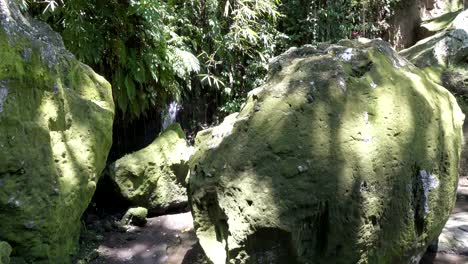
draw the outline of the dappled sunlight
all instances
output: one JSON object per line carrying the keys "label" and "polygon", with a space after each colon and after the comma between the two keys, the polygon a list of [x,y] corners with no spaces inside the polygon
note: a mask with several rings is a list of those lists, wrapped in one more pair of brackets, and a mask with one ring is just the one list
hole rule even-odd
{"label": "dappled sunlight", "polygon": [[136,243],[130,246],[118,248],[110,248],[105,246],[101,246],[100,251],[103,257],[110,256],[106,258],[108,261],[117,262],[125,262],[130,261],[134,258],[147,259],[154,262],[152,263],[164,263],[168,258],[162,253],[164,252],[165,254],[166,248],[163,244],[158,247],[155,247],[149,244]]}
{"label": "dappled sunlight", "polygon": [[[415,260],[439,230],[453,199],[438,200],[437,192],[454,192],[448,187],[455,178],[452,164],[448,171],[442,171],[444,161],[456,160],[459,156],[442,156],[447,150],[456,151],[455,135],[448,135],[440,128],[454,131],[461,127],[460,110],[450,108],[454,102],[445,91],[416,74],[414,67],[398,57],[380,42],[373,44],[361,42],[363,51],[334,46],[321,53],[309,49],[302,54],[295,49],[289,53],[301,56],[319,54],[318,56],[293,59],[278,57],[271,67],[281,69],[266,84],[251,94],[234,123],[232,132],[212,149],[205,148],[202,143],[193,165],[190,190],[197,233],[207,255],[221,264],[224,258],[241,260],[245,255],[264,260],[271,253],[279,259],[285,254],[295,255],[298,262],[313,258],[332,262],[340,260],[394,263]],[[253,241],[273,240],[275,245],[254,246]],[[351,60],[344,60],[339,55],[349,49]],[[276,234],[283,234],[284,241],[275,238]],[[293,245],[290,250],[281,243]],[[441,141],[448,147],[438,146]]]}
{"label": "dappled sunlight", "polygon": [[[7,23],[0,15],[2,37],[0,43],[2,56],[11,54],[6,62],[1,63],[0,87],[8,89],[7,98],[2,98],[1,109],[0,145],[7,160],[0,158],[0,187],[6,187],[0,194],[2,213],[0,217],[4,223],[0,229],[1,239],[9,241],[14,247],[13,256],[23,258],[27,262],[55,262],[68,258],[75,251],[80,231],[80,217],[86,208],[96,187],[97,178],[104,167],[107,154],[111,144],[109,134],[113,117],[113,106],[109,85],[101,78],[99,92],[106,96],[93,95],[95,100],[103,99],[108,101],[104,109],[80,96],[88,91],[92,94],[97,85],[92,79],[79,83],[91,73],[91,68],[82,68],[76,73],[74,82],[69,82],[67,75],[71,65],[82,65],[60,46],[59,36],[52,34],[49,28],[34,21],[29,24],[21,24],[26,20],[17,12]],[[4,162],[10,163],[13,167],[5,172]],[[11,31],[5,35],[4,28],[10,26]],[[8,203],[14,205],[4,207]]]}
{"label": "dappled sunlight", "polygon": [[433,32],[443,30],[453,22],[453,21],[461,11],[460,9],[459,11],[451,12],[442,15],[423,22],[421,26]]}
{"label": "dappled sunlight", "polygon": [[[210,1],[114,1],[108,2],[18,1],[0,0],[0,154],[0,246],[7,245],[5,254],[0,247],[0,263],[12,256],[12,263],[129,263],[300,264],[369,264],[418,263],[428,246],[458,250],[468,244],[468,217],[464,182],[457,182],[463,141],[463,114],[456,100],[466,103],[466,12],[456,11],[454,0],[439,6],[437,2],[420,3],[397,0],[357,1],[272,1],[268,0]],[[413,44],[419,36],[435,34],[418,42],[399,54],[393,50]],[[420,18],[437,13],[445,14],[422,24]],[[457,99],[441,85],[456,93]],[[390,39],[391,45],[378,37]],[[111,147],[116,151],[108,158]],[[99,183],[99,193],[93,197]]]}

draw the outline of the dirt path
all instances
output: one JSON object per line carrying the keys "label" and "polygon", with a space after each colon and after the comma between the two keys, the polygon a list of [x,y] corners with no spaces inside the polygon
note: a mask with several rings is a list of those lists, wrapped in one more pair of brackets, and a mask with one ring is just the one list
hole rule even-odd
{"label": "dirt path", "polygon": [[458,189],[456,205],[439,239],[439,243],[429,248],[427,253],[424,256],[420,263],[421,264],[468,264],[468,178],[465,177],[460,179]]}
{"label": "dirt path", "polygon": [[131,264],[194,264],[204,263],[203,258],[202,250],[198,244],[193,228],[192,215],[188,212],[179,214],[167,215],[153,218],[149,218],[147,224],[143,227],[131,227],[125,232],[109,232],[103,239],[97,249],[99,256],[89,263],[96,264],[118,264],[122,263]]}
{"label": "dirt path", "polygon": [[[93,246],[95,255],[91,257],[89,263],[94,264],[200,264],[207,263],[195,236],[191,214],[187,212],[178,214],[166,215],[149,219],[145,227],[130,227],[126,230],[119,232],[114,229],[109,232],[102,232],[96,245]],[[438,246],[434,247],[425,254],[420,264],[468,264],[468,252],[463,251],[468,244],[468,179],[464,178],[460,180],[456,206],[440,238]]]}

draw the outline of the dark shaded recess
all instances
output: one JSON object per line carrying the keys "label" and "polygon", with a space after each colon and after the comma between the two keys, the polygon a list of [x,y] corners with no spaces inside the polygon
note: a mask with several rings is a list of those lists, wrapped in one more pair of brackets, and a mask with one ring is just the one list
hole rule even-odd
{"label": "dark shaded recess", "polygon": [[424,230],[425,220],[424,211],[424,207],[426,200],[424,193],[423,184],[419,172],[420,170],[416,165],[413,169],[413,185],[412,187],[413,199],[414,221],[418,237],[422,234]]}
{"label": "dark shaded recess", "polygon": [[316,252],[317,250],[318,254],[324,256],[327,251],[328,239],[328,235],[330,231],[329,221],[330,223],[329,214],[329,209],[328,202],[327,200],[324,204],[323,208],[320,208],[317,221],[318,222],[317,237]]}
{"label": "dark shaded recess", "polygon": [[200,244],[198,243],[196,243],[193,247],[192,249],[188,250],[182,262],[182,264],[199,264],[198,257],[200,255],[204,255],[203,250]]}
{"label": "dark shaded recess", "polygon": [[[128,208],[140,206],[137,204],[133,204],[123,197],[116,183],[105,173],[101,177],[97,185],[97,188],[91,202],[84,215],[85,220],[87,214],[97,215],[103,217],[110,214],[123,215]],[[176,214],[190,211],[187,201],[181,203],[175,203],[171,206],[167,208],[156,208],[148,209],[148,217],[154,217],[167,214]],[[182,171],[182,166],[172,166]],[[187,169],[184,170],[188,173]]]}
{"label": "dark shaded recess", "polygon": [[184,162],[180,164],[174,164],[170,167],[176,177],[177,181],[183,186],[186,187],[186,183],[185,180],[189,170],[189,167],[187,163],[188,162]]}
{"label": "dark shaded recess", "polygon": [[[291,234],[283,230],[276,228],[262,228],[257,230],[254,234],[248,236],[245,246],[247,253],[250,257],[247,261],[247,263],[256,264],[285,263],[295,264],[296,263],[300,263],[297,259],[292,242]],[[239,252],[230,252],[236,256]]]}
{"label": "dark shaded recess", "polygon": [[217,223],[214,225],[215,227],[216,236],[218,241],[227,240],[227,239],[229,235],[229,230],[227,220],[228,218],[224,212],[219,206],[219,203],[217,198],[217,194],[214,192],[209,192],[204,198],[208,201],[207,206],[208,206],[207,210],[210,217],[210,219],[214,219]]}
{"label": "dark shaded recess", "polygon": [[[215,228],[217,242],[218,241],[228,240],[227,239],[229,235],[229,227],[227,222],[228,218],[223,210],[219,206],[217,194],[215,189],[207,190],[206,194],[202,197],[200,201],[194,200],[189,201],[189,203],[193,208],[197,208],[198,211],[203,211],[207,212],[207,216],[213,224]],[[189,186],[188,192],[191,191]],[[189,195],[189,200],[191,197]],[[226,249],[227,251],[227,244]]]}
{"label": "dark shaded recess", "polygon": [[352,69],[351,76],[360,78],[361,77],[365,75],[365,74],[371,70],[373,63],[374,62],[370,61],[369,62],[363,65],[357,65],[352,67]]}
{"label": "dark shaded recess", "polygon": [[91,202],[86,211],[84,215],[84,220],[87,214],[95,214],[100,216],[104,216],[108,214],[124,213],[132,204],[124,198],[121,194],[117,185],[108,175],[104,173],[98,182],[96,190]]}
{"label": "dark shaded recess", "polygon": [[132,120],[123,120],[117,115],[114,121],[113,128],[113,144],[108,157],[108,164],[111,163],[127,154],[140,150],[149,145],[158,135],[161,130],[161,115],[160,111],[153,110],[155,111],[150,111],[136,119]]}
{"label": "dark shaded recess", "polygon": [[177,121],[179,122],[186,133],[188,141],[192,144],[195,137],[196,133],[204,129],[213,124],[217,124],[226,116],[219,112],[219,108],[223,103],[222,97],[218,91],[207,91],[203,88],[199,87],[198,81],[192,89],[191,93],[186,93],[182,102],[182,107],[177,117]]}
{"label": "dark shaded recess", "polygon": [[[161,117],[163,109],[159,108],[147,111],[144,115],[134,119],[122,119],[122,113],[117,113],[113,126],[113,144],[108,159],[108,165],[127,154],[143,149],[154,141],[162,130],[162,119]],[[198,90],[185,94],[182,102],[182,107],[177,116],[176,122],[180,123],[187,136],[188,142],[193,142],[197,132],[206,128],[212,124],[217,124],[225,115],[220,114],[218,110],[222,103],[221,95],[217,92],[203,91]]]}

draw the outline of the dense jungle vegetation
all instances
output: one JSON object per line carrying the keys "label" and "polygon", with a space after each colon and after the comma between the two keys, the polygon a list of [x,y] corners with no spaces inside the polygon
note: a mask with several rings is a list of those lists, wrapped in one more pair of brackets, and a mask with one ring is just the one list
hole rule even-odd
{"label": "dense jungle vegetation", "polygon": [[[143,0],[139,1],[129,0],[92,1],[82,0],[65,1],[61,0],[29,1],[22,0],[22,7],[47,22],[62,35],[66,46],[82,61],[104,76],[112,83],[114,98],[119,111],[118,120],[131,120],[154,110],[160,111],[169,101],[190,102],[200,105],[210,105],[218,115],[222,116],[238,110],[247,92],[261,84],[265,75],[269,59],[292,46],[328,41],[333,42],[343,38],[368,37],[380,37],[389,26],[387,21],[397,8],[401,8],[405,1],[395,0],[223,0]],[[205,122],[213,120],[205,115]]]}

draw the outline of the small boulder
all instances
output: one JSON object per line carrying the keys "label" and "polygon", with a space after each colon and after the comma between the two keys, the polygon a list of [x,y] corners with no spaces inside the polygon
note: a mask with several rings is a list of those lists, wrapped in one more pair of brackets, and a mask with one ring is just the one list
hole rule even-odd
{"label": "small boulder", "polygon": [[122,218],[120,223],[123,225],[128,225],[130,224],[138,226],[143,226],[146,224],[147,220],[146,218],[148,214],[148,210],[146,208],[140,207],[134,207],[136,208],[131,208],[127,210],[127,211]]}
{"label": "small boulder", "polygon": [[460,155],[461,129],[464,117],[454,98],[447,90],[431,81],[415,66],[400,56],[384,41],[359,39],[359,41],[341,41],[336,45],[324,44],[294,48],[272,60],[268,79],[265,85],[250,92],[247,101],[239,113],[228,117],[220,126],[199,133],[196,140],[196,150],[190,162],[189,197],[197,236],[208,258],[215,264],[234,263],[377,263],[382,264],[405,263],[417,263],[431,241],[439,235],[453,208],[458,177],[457,169]]}
{"label": "small boulder", "polygon": [[172,124],[158,137],[148,146],[143,149],[125,156],[110,165],[108,172],[109,176],[116,184],[121,195],[134,206],[141,206],[147,208],[150,213],[154,214],[158,214],[187,205],[186,182],[186,177],[189,169],[188,162],[193,150],[188,144],[185,138],[185,134],[179,124]]}

